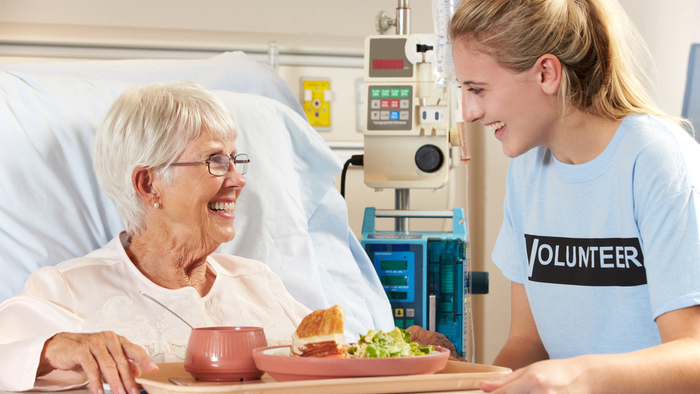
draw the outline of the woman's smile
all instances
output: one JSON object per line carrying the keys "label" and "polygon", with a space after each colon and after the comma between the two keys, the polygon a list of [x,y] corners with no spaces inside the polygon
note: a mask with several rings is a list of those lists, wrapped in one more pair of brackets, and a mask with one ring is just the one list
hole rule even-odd
{"label": "woman's smile", "polygon": [[208,205],[209,209],[217,212],[226,213],[233,213],[235,206],[235,202],[210,202]]}
{"label": "woman's smile", "polygon": [[500,65],[488,54],[470,49],[467,42],[457,43],[457,49],[453,49],[456,76],[462,90],[462,116],[465,122],[479,122],[501,142],[504,153],[509,157],[516,157],[537,146],[550,146],[553,126],[561,116],[558,98],[548,90],[549,86],[543,82],[542,75],[543,66],[539,64],[521,72],[515,72]]}
{"label": "woman's smile", "polygon": [[234,213],[236,202],[234,201],[211,201],[207,206],[210,212],[218,216],[229,220],[233,220],[235,216]]}
{"label": "woman's smile", "polygon": [[498,121],[498,122],[491,123],[486,125],[484,125],[484,127],[493,133],[497,139],[501,140],[502,137],[506,127],[506,124],[502,122]]}
{"label": "woman's smile", "polygon": [[212,175],[205,158],[221,154],[232,155],[236,152],[234,140],[222,140],[213,137],[208,133],[204,133],[193,141],[175,161],[201,163],[197,165],[172,167],[173,177],[171,183],[161,183],[158,190],[163,208],[160,225],[168,229],[168,231],[179,239],[192,239],[203,240],[200,245],[206,245],[205,249],[216,248],[219,244],[228,242],[235,237],[234,213],[238,197],[245,185],[245,179],[235,165],[231,165],[226,173],[220,176]]}

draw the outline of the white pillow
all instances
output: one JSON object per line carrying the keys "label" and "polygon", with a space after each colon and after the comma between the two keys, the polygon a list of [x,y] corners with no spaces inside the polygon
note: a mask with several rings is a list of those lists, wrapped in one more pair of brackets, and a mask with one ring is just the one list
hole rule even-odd
{"label": "white pillow", "polygon": [[3,268],[0,290],[0,299],[4,300],[18,292],[31,272],[44,265],[52,265],[72,257],[80,256],[103,245],[123,229],[121,222],[112,203],[97,185],[91,162],[94,133],[109,105],[129,85],[119,82],[92,84],[69,78],[13,75],[0,71],[0,90],[3,99],[0,103],[0,239],[0,262]]}
{"label": "white pillow", "polygon": [[133,83],[141,85],[153,82],[174,82],[186,80],[195,81],[209,90],[224,90],[249,93],[272,98],[285,104],[300,114],[305,115],[302,106],[284,81],[275,74],[272,69],[255,61],[241,51],[228,52],[206,59],[175,60],[171,59],[141,59],[119,60],[53,62],[0,65],[0,70],[25,74],[32,74],[66,76],[89,80],[109,80]]}
{"label": "white pillow", "polygon": [[[293,296],[313,310],[339,304],[346,309],[348,331],[353,336],[370,328],[390,329],[393,325],[389,304],[369,260],[349,228],[345,203],[332,184],[340,169],[340,163],[321,138],[299,114],[277,101],[260,96],[214,90],[230,110],[239,130],[238,150],[250,153],[252,162],[247,177],[248,182],[237,208],[237,238],[219,251],[257,259],[266,263],[280,276]],[[91,158],[94,133],[110,104],[130,84],[114,81],[90,81],[75,78],[0,72],[0,88],[5,98],[0,105],[0,221],[0,262],[5,269],[0,288],[0,301],[21,290],[28,274],[39,267],[83,255],[102,246],[123,229],[114,207],[98,186],[92,169]]]}

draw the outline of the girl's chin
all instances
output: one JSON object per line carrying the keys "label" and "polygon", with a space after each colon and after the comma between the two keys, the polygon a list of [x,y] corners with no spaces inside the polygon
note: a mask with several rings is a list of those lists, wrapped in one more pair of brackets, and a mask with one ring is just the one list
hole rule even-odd
{"label": "girl's chin", "polygon": [[502,150],[505,155],[510,158],[516,157],[514,154],[512,147],[504,141],[501,141],[502,146]]}
{"label": "girl's chin", "polygon": [[511,146],[509,144],[503,143],[502,144],[502,149],[504,154],[511,159],[519,156],[527,152],[530,149],[524,149]]}

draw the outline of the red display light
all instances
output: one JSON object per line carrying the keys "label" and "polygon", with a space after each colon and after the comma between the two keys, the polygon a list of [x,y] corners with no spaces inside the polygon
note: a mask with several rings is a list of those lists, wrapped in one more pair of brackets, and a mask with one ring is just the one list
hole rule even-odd
{"label": "red display light", "polygon": [[372,69],[403,69],[403,59],[373,59]]}

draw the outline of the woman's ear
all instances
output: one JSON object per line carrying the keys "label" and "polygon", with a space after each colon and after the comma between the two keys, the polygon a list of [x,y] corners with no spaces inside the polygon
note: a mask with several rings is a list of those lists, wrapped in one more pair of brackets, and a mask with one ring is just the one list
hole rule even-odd
{"label": "woman's ear", "polygon": [[562,68],[560,60],[555,56],[551,54],[545,54],[538,59],[535,65],[540,85],[543,91],[547,94],[554,95],[558,93],[562,75]]}
{"label": "woman's ear", "polygon": [[151,206],[161,201],[156,190],[154,183],[155,178],[153,169],[141,166],[134,168],[132,175],[132,185],[136,193],[146,205]]}

